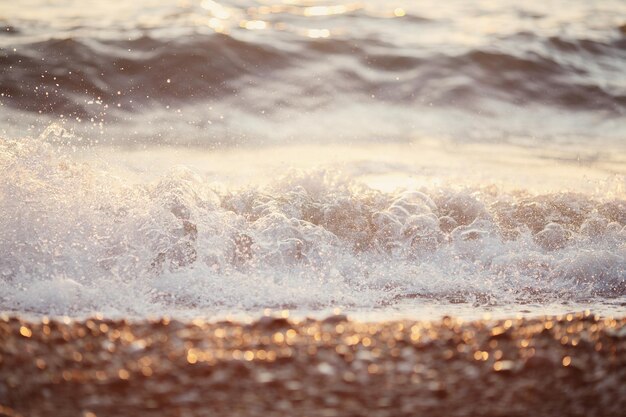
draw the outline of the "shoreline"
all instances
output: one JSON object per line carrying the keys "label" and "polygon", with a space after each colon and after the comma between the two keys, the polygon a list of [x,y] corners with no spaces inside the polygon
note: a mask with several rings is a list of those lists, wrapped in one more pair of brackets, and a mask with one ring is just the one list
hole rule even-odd
{"label": "shoreline", "polygon": [[25,321],[17,317],[0,316],[0,416],[211,416],[408,416],[505,415],[618,416],[626,407],[626,318],[601,318],[586,312],[553,317],[466,321],[447,318],[433,322],[404,320],[375,323],[352,321],[340,314],[323,320],[308,319],[295,322],[281,317],[264,317],[252,323],[157,320],[130,321],[95,318],[78,321],[58,320]]}

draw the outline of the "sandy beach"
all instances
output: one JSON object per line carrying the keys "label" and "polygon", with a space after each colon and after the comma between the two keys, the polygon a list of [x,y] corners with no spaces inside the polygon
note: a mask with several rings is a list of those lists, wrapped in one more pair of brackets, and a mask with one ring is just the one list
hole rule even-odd
{"label": "sandy beach", "polygon": [[506,416],[517,415],[550,416],[619,416],[626,406],[626,318],[601,318],[587,312],[554,317],[464,322],[449,317],[437,322],[395,321],[380,323],[353,322],[341,314],[322,320],[293,321],[280,317],[264,317],[252,323],[161,320],[117,321],[95,317],[84,321],[56,320],[27,321],[5,315],[0,321],[0,415],[5,416],[297,416]]}

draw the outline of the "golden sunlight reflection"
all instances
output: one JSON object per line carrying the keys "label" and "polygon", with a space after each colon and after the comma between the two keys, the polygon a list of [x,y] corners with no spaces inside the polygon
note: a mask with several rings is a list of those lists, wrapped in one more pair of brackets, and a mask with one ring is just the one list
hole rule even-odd
{"label": "golden sunlight reflection", "polygon": [[404,9],[400,8],[395,8],[393,14],[397,17],[402,17],[406,15],[406,13]]}
{"label": "golden sunlight reflection", "polygon": [[[208,15],[197,14],[192,19],[195,25],[208,27],[219,33],[231,33],[231,30],[238,27],[242,29],[253,30],[272,29],[278,31],[284,31],[312,39],[322,39],[331,37],[332,35],[346,32],[350,28],[345,24],[334,22],[332,27],[308,27],[319,21],[321,17],[339,16],[361,10],[367,15],[378,18],[397,18],[406,16],[406,10],[401,7],[374,6],[359,2],[355,2],[319,5],[315,2],[287,1],[280,2],[262,1],[260,5],[253,5],[243,8],[227,7],[214,0],[202,0],[201,5],[202,9],[207,11]],[[290,19],[286,15],[303,17],[308,19],[300,21]],[[189,7],[189,3],[184,3],[184,7]]]}
{"label": "golden sunlight reflection", "polygon": [[242,20],[240,23],[240,27],[250,30],[259,30],[267,28],[267,22],[260,20]]}
{"label": "golden sunlight reflection", "polygon": [[317,6],[305,7],[303,10],[303,16],[325,16],[341,14],[345,13],[349,11],[356,10],[359,6],[357,3],[352,5],[345,5],[323,6]]}
{"label": "golden sunlight reflection", "polygon": [[225,32],[226,31],[226,27],[222,21],[220,19],[216,18],[210,18],[207,22],[207,26],[208,26],[214,30],[219,33],[221,32]]}
{"label": "golden sunlight reflection", "polygon": [[310,38],[328,38],[330,35],[330,31],[327,29],[310,29],[306,30],[306,35]]}
{"label": "golden sunlight reflection", "polygon": [[231,16],[231,12],[227,8],[216,2],[212,0],[203,0],[201,4],[202,7],[207,10],[215,17],[219,19],[227,19]]}

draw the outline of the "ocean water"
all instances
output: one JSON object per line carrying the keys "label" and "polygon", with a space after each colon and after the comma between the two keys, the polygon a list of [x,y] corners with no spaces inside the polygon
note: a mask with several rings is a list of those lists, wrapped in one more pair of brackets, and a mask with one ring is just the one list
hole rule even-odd
{"label": "ocean water", "polygon": [[548,314],[587,309],[609,315],[626,314],[626,3],[619,1],[353,1],[139,1],[133,2],[20,0],[0,7],[0,311],[29,315],[143,317],[160,315],[251,318],[270,311],[289,310],[294,316],[323,315],[339,309],[357,318],[380,320],[396,317],[433,318],[450,314],[471,318],[483,315]]}

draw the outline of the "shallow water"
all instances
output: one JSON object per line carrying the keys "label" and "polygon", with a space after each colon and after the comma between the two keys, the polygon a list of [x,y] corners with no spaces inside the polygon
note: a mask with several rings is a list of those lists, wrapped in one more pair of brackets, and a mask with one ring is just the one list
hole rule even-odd
{"label": "shallow water", "polygon": [[149,1],[113,5],[100,1],[70,5],[35,0],[4,6],[0,12],[0,133],[0,310],[29,314],[84,316],[98,311],[113,316],[173,315],[247,318],[266,311],[290,309],[294,315],[323,315],[338,308],[363,319],[417,317],[540,314],[589,309],[605,314],[624,314],[626,299],[626,79],[623,2],[475,2],[389,2]]}

